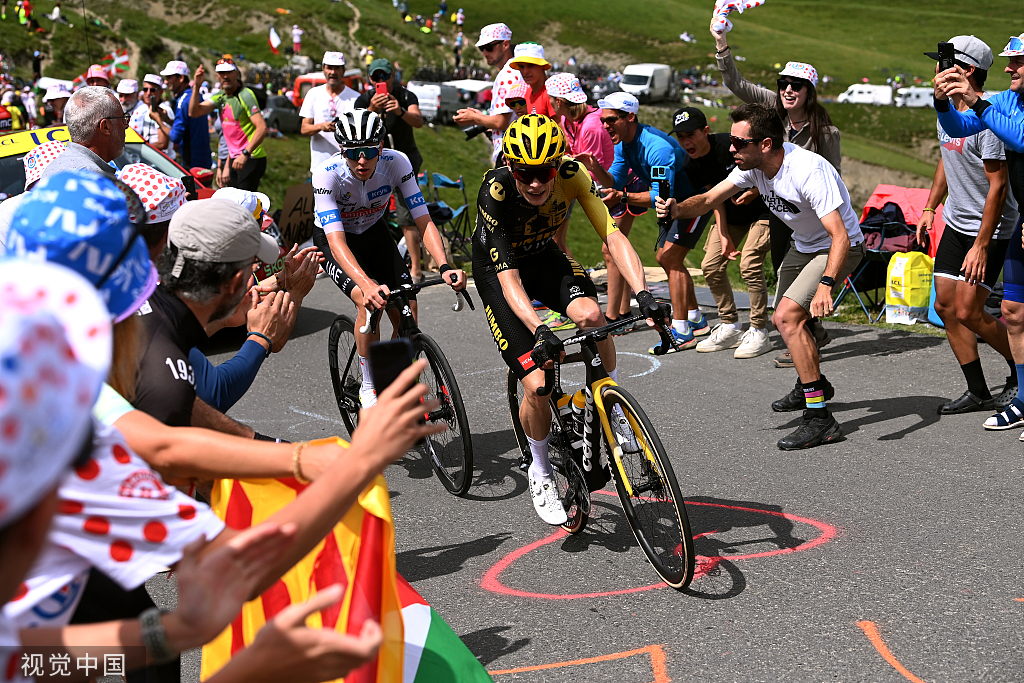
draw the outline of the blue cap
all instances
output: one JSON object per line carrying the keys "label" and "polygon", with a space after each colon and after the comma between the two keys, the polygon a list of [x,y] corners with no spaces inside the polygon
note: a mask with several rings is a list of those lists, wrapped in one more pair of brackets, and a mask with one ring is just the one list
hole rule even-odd
{"label": "blue cap", "polygon": [[127,186],[122,187],[108,177],[82,170],[68,170],[44,178],[29,192],[14,213],[7,243],[8,255],[59,263],[77,272],[98,288],[99,292],[115,322],[120,322],[138,309],[152,293],[158,281],[157,273],[150,260],[146,243],[129,219],[128,201],[140,201]]}

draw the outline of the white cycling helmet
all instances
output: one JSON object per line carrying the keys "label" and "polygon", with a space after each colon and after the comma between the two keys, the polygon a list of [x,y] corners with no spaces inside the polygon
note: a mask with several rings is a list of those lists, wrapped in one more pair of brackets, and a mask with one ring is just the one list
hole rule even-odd
{"label": "white cycling helmet", "polygon": [[335,137],[341,148],[352,147],[376,146],[384,139],[385,129],[382,119],[375,113],[366,109],[355,109],[341,115],[336,121],[335,132]]}

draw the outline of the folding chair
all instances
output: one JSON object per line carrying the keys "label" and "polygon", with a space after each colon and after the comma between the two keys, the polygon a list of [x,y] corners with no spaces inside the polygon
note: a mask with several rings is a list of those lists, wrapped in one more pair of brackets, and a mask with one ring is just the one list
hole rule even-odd
{"label": "folding chair", "polygon": [[[839,305],[848,293],[852,292],[857,299],[869,322],[878,323],[885,312],[885,303],[884,296],[877,296],[877,289],[885,290],[888,264],[896,252],[882,250],[887,230],[904,230],[908,227],[900,222],[884,223],[880,232],[879,249],[866,249],[864,259],[854,272],[846,278],[843,288],[836,298],[834,306],[836,310],[832,315],[838,315]],[[866,298],[872,307],[880,310],[873,320],[868,306],[864,302]]]}
{"label": "folding chair", "polygon": [[[431,173],[431,187],[435,203],[442,209],[448,209],[452,214],[450,218],[437,226],[450,246],[453,258],[467,262],[472,260],[472,235],[473,227],[469,219],[468,202],[464,178],[460,175],[456,182],[440,173]],[[453,208],[441,199],[439,195],[439,189],[452,189],[462,191],[463,204],[457,208]]]}

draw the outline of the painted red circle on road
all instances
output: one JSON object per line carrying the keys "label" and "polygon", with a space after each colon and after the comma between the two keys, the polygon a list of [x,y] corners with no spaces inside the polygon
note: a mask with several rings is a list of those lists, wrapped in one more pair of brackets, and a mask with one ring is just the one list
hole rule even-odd
{"label": "painted red circle on road", "polygon": [[[667,587],[663,582],[626,589],[588,593],[562,594],[538,593],[511,588],[500,581],[500,576],[512,563],[533,551],[567,536],[567,532],[559,528],[549,536],[516,549],[494,564],[485,574],[481,581],[482,588],[496,593],[523,597],[554,600],[565,600],[602,597],[642,592]],[[790,521],[809,525],[819,529],[822,533],[819,537],[791,548],[781,548],[770,551],[723,557],[697,556],[694,580],[710,572],[724,559],[731,561],[781,555],[809,549],[832,540],[837,534],[836,528],[824,522],[776,511],[704,502],[686,502],[686,506],[705,506],[782,517]],[[598,491],[594,493],[617,497],[613,492]]]}
{"label": "painted red circle on road", "polygon": [[166,526],[162,522],[154,520],[147,523],[143,529],[144,536],[148,541],[156,543],[162,542],[168,536],[168,531]]}
{"label": "painted red circle on road", "polygon": [[129,542],[124,540],[118,540],[111,543],[110,554],[113,559],[118,562],[126,562],[131,559],[133,552],[133,548]]}

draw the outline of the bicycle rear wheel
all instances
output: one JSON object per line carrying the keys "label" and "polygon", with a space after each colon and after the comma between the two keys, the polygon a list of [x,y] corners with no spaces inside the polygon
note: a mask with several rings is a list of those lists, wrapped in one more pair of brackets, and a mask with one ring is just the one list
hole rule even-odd
{"label": "bicycle rear wheel", "polygon": [[426,334],[417,334],[412,340],[418,357],[425,357],[430,365],[420,378],[429,388],[426,400],[437,398],[442,404],[427,416],[428,422],[444,422],[450,428],[446,431],[426,438],[425,448],[437,475],[447,490],[456,495],[463,496],[468,490],[472,479],[473,457],[470,428],[460,391],[449,363],[437,343]]}
{"label": "bicycle rear wheel", "polygon": [[[664,448],[648,417],[633,397],[619,386],[608,386],[602,392],[603,400],[617,443],[610,457],[618,494],[627,520],[647,558],[665,583],[677,589],[685,588],[693,578],[695,563],[693,541],[685,508],[678,484]],[[612,409],[618,405],[625,419],[625,425],[618,424]]]}
{"label": "bicycle rear wheel", "polygon": [[357,357],[354,333],[355,323],[350,316],[340,315],[335,318],[330,328],[328,344],[328,358],[332,385],[341,417],[351,437],[358,423],[358,417],[361,406],[359,393],[362,381],[362,374]]}
{"label": "bicycle rear wheel", "polygon": [[[567,522],[560,526],[570,534],[578,533],[584,529],[589,518],[591,507],[591,500],[582,469],[572,455],[572,442],[578,437],[562,422],[555,405],[551,402],[552,422],[549,438],[549,459],[551,463],[558,495],[566,511]],[[520,421],[519,412],[523,394],[523,386],[510,370],[507,374],[507,389],[511,419],[520,449],[527,457],[530,453],[530,448]]]}

